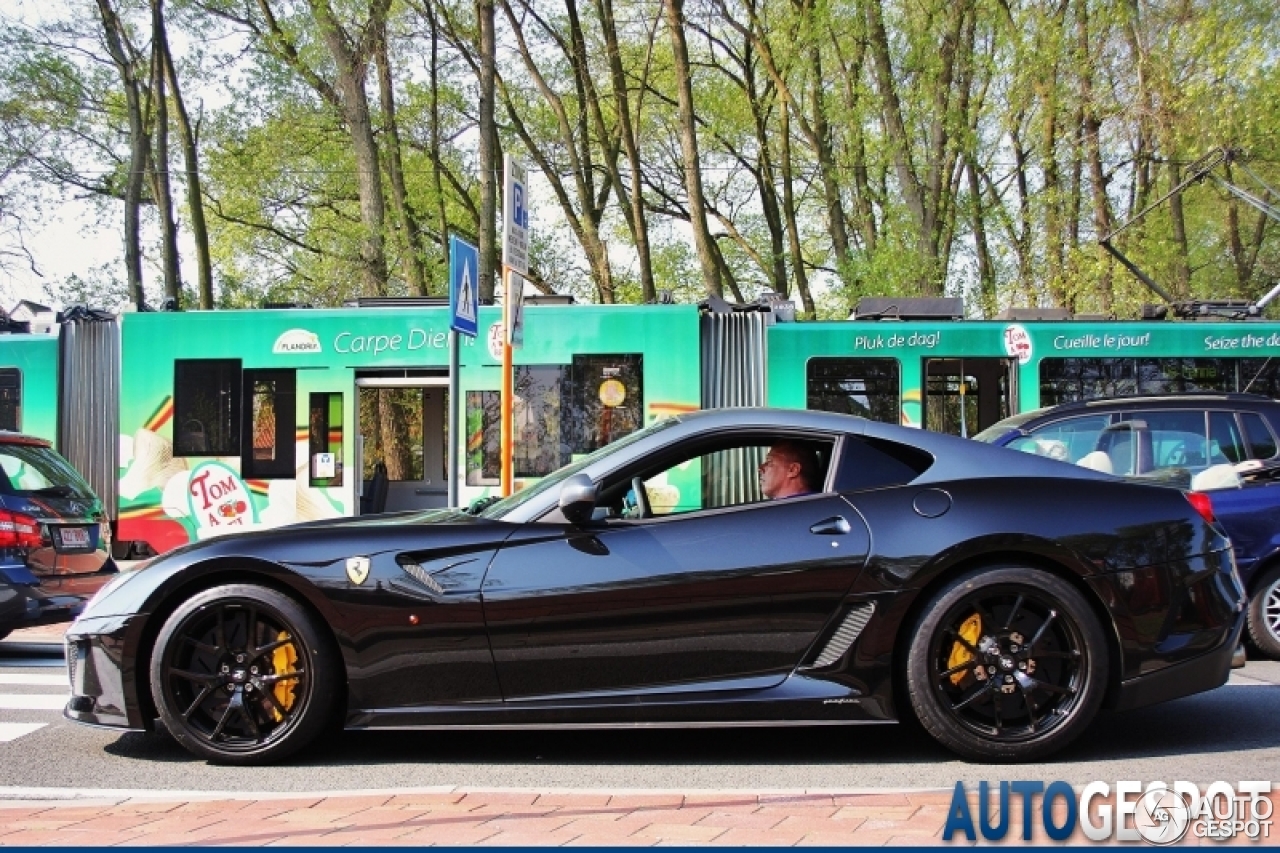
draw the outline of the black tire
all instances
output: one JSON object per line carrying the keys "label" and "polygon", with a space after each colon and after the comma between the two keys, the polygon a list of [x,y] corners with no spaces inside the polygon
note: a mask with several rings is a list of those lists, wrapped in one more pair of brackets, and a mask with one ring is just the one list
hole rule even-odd
{"label": "black tire", "polygon": [[0,629],[0,640],[4,639],[11,633],[12,629]]}
{"label": "black tire", "polygon": [[152,694],[163,723],[175,739],[194,755],[217,763],[247,765],[275,762],[305,747],[321,733],[329,720],[340,688],[341,663],[330,636],[297,601],[277,591],[252,584],[230,584],[203,591],[185,602],[168,618],[157,637],[150,668]]}
{"label": "black tire", "polygon": [[1280,566],[1269,571],[1256,586],[1250,597],[1247,622],[1248,633],[1252,645],[1265,656],[1272,659],[1280,659]]}
{"label": "black tire", "polygon": [[[1105,693],[1109,666],[1107,643],[1101,625],[1085,599],[1071,584],[1046,571],[1024,567],[1004,566],[981,569],[964,575],[943,588],[927,602],[909,638],[906,679],[910,705],[920,723],[935,740],[968,760],[1018,762],[1039,759],[1064,747],[1081,734],[1095,716]],[[974,635],[976,642],[965,639],[961,631]],[[978,616],[978,632],[974,632],[973,616]]]}

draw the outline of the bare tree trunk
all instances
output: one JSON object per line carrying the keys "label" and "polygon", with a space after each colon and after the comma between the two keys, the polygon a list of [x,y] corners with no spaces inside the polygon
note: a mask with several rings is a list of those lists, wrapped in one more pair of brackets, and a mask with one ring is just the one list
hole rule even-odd
{"label": "bare tree trunk", "polygon": [[165,297],[180,307],[182,289],[176,225],[174,214],[170,173],[170,155],[168,141],[168,103],[166,91],[165,56],[165,25],[163,15],[163,0],[151,0],[152,24],[152,54],[151,65],[152,93],[155,105],[153,193],[161,228],[162,265]]}
{"label": "bare tree trunk", "polygon": [[782,175],[783,207],[791,259],[791,273],[801,302],[804,315],[811,318],[815,317],[816,312],[808,282],[797,217],[790,135],[789,109],[784,106],[780,113],[780,167]]}
{"label": "bare tree trunk", "polygon": [[[1108,236],[1112,227],[1110,203],[1107,194],[1107,178],[1102,161],[1099,135],[1101,123],[1094,100],[1092,69],[1092,53],[1088,12],[1090,0],[1078,0],[1076,15],[1078,67],[1081,71],[1080,79],[1082,111],[1082,130],[1084,154],[1091,190],[1093,226],[1097,240]],[[1099,306],[1103,312],[1110,312],[1113,302],[1113,285],[1114,261],[1109,253],[1104,253],[1098,284]]]}
{"label": "bare tree trunk", "polygon": [[131,302],[140,309],[145,305],[145,296],[142,279],[141,224],[140,210],[150,141],[144,116],[139,56],[129,41],[123,24],[108,0],[97,0],[106,45],[119,74],[124,88],[130,132],[130,150],[129,171],[126,183],[124,221],[124,242],[127,283]]}
{"label": "bare tree trunk", "polygon": [[[649,242],[647,216],[644,203],[642,168],[639,146],[632,117],[629,92],[621,60],[621,53],[615,22],[612,0],[595,0],[605,40],[613,94],[615,99],[619,132],[631,175],[630,187],[625,186],[621,180],[617,180],[616,193],[624,203],[623,208],[636,250],[639,269],[642,303],[656,302],[656,286],[653,274],[651,251]],[[616,166],[611,172],[617,176]]]}
{"label": "bare tree trunk", "polygon": [[386,137],[386,163],[392,195],[392,201],[400,227],[402,247],[405,252],[404,270],[410,286],[415,295],[428,296],[429,289],[424,267],[421,227],[416,213],[409,202],[401,154],[401,143],[398,126],[386,28],[384,23],[373,42],[372,48],[378,79],[383,131]]}
{"label": "bare tree trunk", "polygon": [[[1174,193],[1169,199],[1170,209],[1170,217],[1176,251],[1173,261],[1174,296],[1185,299],[1191,298],[1189,247],[1183,202],[1181,193]],[[1177,162],[1169,161],[1167,170],[1170,187],[1176,187],[1181,181],[1181,167]]]}
{"label": "bare tree trunk", "polygon": [[495,12],[493,0],[477,0],[480,38],[480,96],[479,115],[480,137],[479,143],[480,181],[480,219],[478,233],[480,262],[479,279],[480,298],[485,301],[492,301],[495,290],[494,262],[497,254],[496,239],[496,157],[498,145],[495,117]]}
{"label": "bare tree trunk", "polygon": [[156,37],[161,39],[166,78],[173,98],[177,122],[183,153],[188,207],[197,263],[199,308],[208,310],[214,308],[211,259],[207,226],[204,211],[202,188],[199,166],[197,136],[186,107],[168,44],[166,30],[161,30]]}
{"label": "bare tree trunk", "polygon": [[717,261],[718,253],[714,246],[707,221],[706,203],[703,192],[692,90],[690,63],[686,39],[683,0],[664,0],[668,27],[673,49],[678,95],[678,109],[685,187],[689,197],[689,210],[696,251],[708,293],[723,298],[721,266]]}
{"label": "bare tree trunk", "polygon": [[966,168],[969,192],[971,199],[971,220],[978,267],[979,292],[983,316],[989,318],[994,317],[998,310],[998,296],[996,286],[996,277],[986,231],[983,197],[977,164],[971,161]]}

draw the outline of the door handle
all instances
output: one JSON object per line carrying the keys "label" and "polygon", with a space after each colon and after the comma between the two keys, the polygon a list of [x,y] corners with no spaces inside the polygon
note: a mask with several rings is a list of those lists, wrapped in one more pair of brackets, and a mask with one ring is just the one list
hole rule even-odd
{"label": "door handle", "polygon": [[850,533],[852,528],[847,520],[840,516],[834,516],[816,523],[810,527],[810,532],[817,535],[840,535]]}

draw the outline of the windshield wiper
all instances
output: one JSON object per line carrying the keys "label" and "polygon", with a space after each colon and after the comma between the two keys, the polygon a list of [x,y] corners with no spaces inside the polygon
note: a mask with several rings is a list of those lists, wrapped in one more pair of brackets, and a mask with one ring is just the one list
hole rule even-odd
{"label": "windshield wiper", "polygon": [[466,508],[465,513],[476,516],[493,504],[501,500],[501,496],[488,496],[490,497],[480,498],[475,500]]}

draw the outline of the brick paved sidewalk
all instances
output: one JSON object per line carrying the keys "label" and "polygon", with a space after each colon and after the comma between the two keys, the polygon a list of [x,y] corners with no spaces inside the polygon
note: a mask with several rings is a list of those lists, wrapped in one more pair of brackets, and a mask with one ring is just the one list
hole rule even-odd
{"label": "brick paved sidewalk", "polygon": [[[950,791],[815,793],[702,792],[698,793],[418,789],[378,792],[337,792],[309,795],[169,793],[79,792],[72,799],[50,799],[67,791],[2,789],[0,803],[0,846],[75,846],[80,847],[182,845],[272,846],[643,846],[666,845],[781,846],[969,846],[961,833],[951,843],[941,840],[952,795]],[[1022,845],[1021,808],[1013,808],[1004,844]],[[1041,830],[1037,813],[1030,844],[1057,846]],[[1077,830],[1066,844],[1094,845]],[[1187,835],[1180,845],[1220,844]],[[1061,810],[1055,809],[1055,824],[1063,825]]]}
{"label": "brick paved sidewalk", "polygon": [[939,841],[951,795],[948,791],[875,794],[644,793],[495,791],[455,791],[263,797],[250,799],[177,801],[115,796],[91,801],[0,800],[0,846],[225,845],[498,845],[648,845],[664,844],[769,845],[840,845],[931,844]]}

